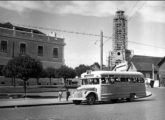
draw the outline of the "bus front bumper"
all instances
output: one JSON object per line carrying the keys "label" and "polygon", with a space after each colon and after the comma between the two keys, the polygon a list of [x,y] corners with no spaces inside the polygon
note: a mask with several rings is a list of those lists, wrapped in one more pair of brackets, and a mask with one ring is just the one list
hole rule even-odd
{"label": "bus front bumper", "polygon": [[70,100],[71,100],[74,101],[72,100],[82,101],[86,101],[86,98],[75,98],[71,97]]}

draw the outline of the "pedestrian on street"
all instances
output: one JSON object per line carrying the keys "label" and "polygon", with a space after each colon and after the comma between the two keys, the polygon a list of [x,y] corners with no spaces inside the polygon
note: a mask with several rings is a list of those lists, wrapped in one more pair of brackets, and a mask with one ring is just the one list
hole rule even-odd
{"label": "pedestrian on street", "polygon": [[154,81],[153,78],[150,82],[150,85],[152,89],[154,86]]}
{"label": "pedestrian on street", "polygon": [[62,92],[61,89],[58,93],[58,98],[60,102],[62,97]]}
{"label": "pedestrian on street", "polygon": [[66,100],[67,102],[70,95],[70,93],[67,88],[66,93]]}

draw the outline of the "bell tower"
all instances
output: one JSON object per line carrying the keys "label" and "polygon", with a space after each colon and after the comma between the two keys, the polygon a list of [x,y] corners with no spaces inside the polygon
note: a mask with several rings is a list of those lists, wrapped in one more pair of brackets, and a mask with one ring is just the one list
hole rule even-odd
{"label": "bell tower", "polygon": [[125,61],[126,59],[127,42],[127,20],[124,14],[124,11],[120,10],[118,10],[118,12],[117,10],[114,18],[113,21],[113,50],[111,54],[112,60],[112,66],[116,65]]}

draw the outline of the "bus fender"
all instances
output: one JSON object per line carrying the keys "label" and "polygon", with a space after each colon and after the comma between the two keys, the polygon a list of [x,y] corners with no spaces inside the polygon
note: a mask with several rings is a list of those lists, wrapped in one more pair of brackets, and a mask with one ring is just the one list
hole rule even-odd
{"label": "bus fender", "polygon": [[98,96],[96,92],[90,91],[88,91],[86,95],[86,99],[89,95],[93,94],[95,96],[96,100],[98,100]]}

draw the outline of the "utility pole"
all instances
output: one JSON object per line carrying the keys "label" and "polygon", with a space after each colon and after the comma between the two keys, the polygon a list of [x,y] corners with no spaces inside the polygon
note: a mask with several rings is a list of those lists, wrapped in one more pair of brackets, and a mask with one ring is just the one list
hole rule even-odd
{"label": "utility pole", "polygon": [[152,64],[152,78],[154,81],[154,64]]}
{"label": "utility pole", "polygon": [[[14,58],[15,54],[14,56],[15,50],[15,44],[13,39],[13,45],[12,49],[13,47],[12,54],[12,58]],[[16,33],[14,25],[13,28],[13,35],[15,38]]]}
{"label": "utility pole", "polygon": [[103,68],[103,31],[101,31],[100,36],[101,36],[100,41],[100,70],[104,69]]}
{"label": "utility pole", "polygon": [[111,52],[109,52],[108,61],[108,70],[111,70]]}
{"label": "utility pole", "polygon": [[[13,47],[12,52],[12,58],[16,57],[15,56],[15,40],[13,38],[13,44],[12,49]],[[14,86],[15,88],[16,85],[15,74],[12,78],[12,83]],[[16,35],[15,26],[13,26],[13,37],[17,36]]]}
{"label": "utility pole", "polygon": [[14,51],[15,47],[14,40],[13,41],[13,47],[11,48],[13,48],[12,52],[13,50],[12,54],[12,58],[14,58],[15,54],[14,56]]}

